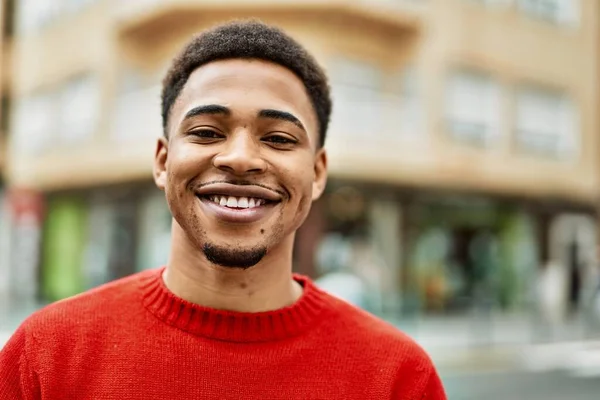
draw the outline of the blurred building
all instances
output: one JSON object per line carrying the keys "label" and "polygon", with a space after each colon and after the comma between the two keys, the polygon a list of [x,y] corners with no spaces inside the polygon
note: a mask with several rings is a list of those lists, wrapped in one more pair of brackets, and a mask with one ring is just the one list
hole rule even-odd
{"label": "blurred building", "polygon": [[[58,299],[120,276],[166,262],[171,218],[161,193],[152,186],[151,163],[157,137],[161,135],[159,84],[172,56],[192,34],[218,22],[238,17],[257,17],[284,27],[308,47],[329,71],[334,98],[334,114],[328,142],[331,178],[328,193],[316,206],[297,238],[296,269],[314,276],[327,272],[332,253],[337,266],[361,277],[370,291],[370,309],[393,317],[411,311],[461,313],[476,306],[507,310],[528,308],[541,266],[554,259],[572,282],[582,282],[594,260],[589,251],[596,241],[595,211],[599,193],[598,160],[598,3],[594,0],[467,0],[291,1],[23,0],[4,2],[16,27],[3,42],[2,97],[2,132],[9,132],[4,168],[8,189],[9,253],[4,268],[10,271],[11,297]],[[564,284],[576,303],[583,287]]]}
{"label": "blurred building", "polygon": [[6,161],[6,156],[7,150],[6,141],[8,133],[10,87],[9,72],[9,58],[10,54],[9,45],[12,32],[12,11],[7,3],[3,1],[0,4],[0,304],[6,304],[9,290],[8,253],[8,241],[9,215],[5,198],[5,185],[4,172]]}

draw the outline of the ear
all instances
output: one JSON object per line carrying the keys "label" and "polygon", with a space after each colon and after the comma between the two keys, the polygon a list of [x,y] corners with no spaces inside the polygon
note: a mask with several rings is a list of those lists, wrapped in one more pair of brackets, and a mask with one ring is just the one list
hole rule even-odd
{"label": "ear", "polygon": [[327,156],[325,148],[320,148],[317,152],[315,157],[314,170],[314,178],[312,192],[312,200],[314,201],[320,198],[324,191],[326,186],[327,178]]}
{"label": "ear", "polygon": [[160,190],[164,190],[166,185],[166,181],[167,175],[166,166],[168,154],[168,140],[164,137],[160,137],[157,141],[157,145],[155,153],[153,169],[153,175],[155,183]]}

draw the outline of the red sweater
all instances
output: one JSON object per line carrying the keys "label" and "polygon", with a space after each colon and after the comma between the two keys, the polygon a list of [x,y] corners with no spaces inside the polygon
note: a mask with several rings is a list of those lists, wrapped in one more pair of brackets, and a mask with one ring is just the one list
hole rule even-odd
{"label": "red sweater", "polygon": [[161,277],[162,269],[143,272],[108,284],[78,296],[51,305],[29,317],[14,334],[0,354],[0,400],[24,399],[178,399],[376,399],[437,400],[446,399],[440,380],[428,356],[416,343],[390,325],[320,290],[306,277],[294,276],[304,286],[304,294],[294,305],[280,310],[253,314],[222,311],[191,304],[173,295],[165,286]]}

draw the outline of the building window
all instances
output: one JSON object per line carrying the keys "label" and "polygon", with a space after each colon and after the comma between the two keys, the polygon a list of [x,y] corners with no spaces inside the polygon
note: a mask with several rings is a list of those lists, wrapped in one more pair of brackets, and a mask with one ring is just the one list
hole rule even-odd
{"label": "building window", "polygon": [[70,143],[79,142],[92,136],[97,125],[100,112],[100,87],[97,77],[91,74],[85,74],[69,80],[65,83],[61,91],[60,136],[60,140],[65,143]]}
{"label": "building window", "polygon": [[399,126],[399,134],[403,137],[420,137],[423,133],[422,123],[423,123],[421,96],[420,95],[418,77],[417,71],[415,67],[409,66],[403,70],[401,78],[400,96],[399,100],[400,104],[399,113],[396,109],[396,103],[391,111],[391,116],[392,120],[396,115],[399,120],[393,122],[393,126]]}
{"label": "building window", "polygon": [[47,89],[21,98],[16,100],[14,110],[13,118],[14,142],[15,150],[27,154],[38,154],[47,150],[51,143],[67,144],[80,142],[91,137],[94,133],[99,119],[100,87],[96,77],[90,74],[85,74],[67,81],[61,86]]}
{"label": "building window", "polygon": [[139,234],[138,249],[137,270],[141,270],[158,267],[167,263],[169,255],[171,234],[172,217],[163,193],[154,189],[149,192],[142,195],[138,210],[140,216],[138,230]]}
{"label": "building window", "polygon": [[334,106],[332,118],[332,132],[338,133],[343,136],[352,135],[378,134],[383,130],[385,113],[383,92],[384,82],[384,75],[383,70],[374,64],[363,61],[346,59],[336,59],[331,71],[331,83]]}
{"label": "building window", "polygon": [[119,78],[118,89],[112,110],[111,127],[111,138],[118,142],[125,142],[134,140],[155,138],[162,135],[161,106],[161,85],[156,70],[149,72],[125,65]]}
{"label": "building window", "polygon": [[33,32],[45,26],[58,16],[60,13],[62,5],[60,1],[52,0],[22,0],[17,3],[17,28],[20,33],[28,33]]}
{"label": "building window", "polygon": [[471,0],[475,2],[483,4],[487,6],[496,7],[505,7],[510,5],[513,1],[514,0]]}
{"label": "building window", "polygon": [[579,21],[579,0],[518,0],[517,2],[519,10],[528,15],[555,23],[570,25],[577,25]]}
{"label": "building window", "polygon": [[17,28],[19,33],[25,34],[37,31],[49,25],[66,13],[76,12],[98,0],[21,0],[17,2]]}
{"label": "building window", "polygon": [[47,91],[39,92],[22,98],[16,101],[14,112],[14,138],[13,143],[16,152],[28,154],[38,154],[48,148],[53,137],[57,130],[57,97],[55,91]]}
{"label": "building window", "polygon": [[573,157],[577,151],[579,135],[576,110],[570,99],[563,93],[547,89],[535,87],[528,87],[518,90],[516,98],[516,142],[520,151],[563,158]]}
{"label": "building window", "polygon": [[97,0],[63,0],[63,6],[67,12],[77,12],[89,5],[95,2]]}
{"label": "building window", "polygon": [[157,85],[121,95],[116,99],[113,110],[112,129],[111,138],[118,142],[124,142],[142,139],[154,139],[162,134],[162,126],[160,106],[160,101],[161,87],[158,85]]}
{"label": "building window", "polygon": [[500,132],[500,115],[501,111],[500,100],[500,88],[497,82],[484,73],[469,71],[460,71],[455,73],[449,78],[446,96],[446,129],[456,139],[463,142],[479,145],[489,145]]}

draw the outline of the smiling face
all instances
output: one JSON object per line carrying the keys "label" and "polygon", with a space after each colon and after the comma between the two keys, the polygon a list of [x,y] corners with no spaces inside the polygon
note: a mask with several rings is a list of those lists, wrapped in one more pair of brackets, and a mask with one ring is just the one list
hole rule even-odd
{"label": "smiling face", "polygon": [[256,60],[233,59],[213,62],[202,66],[191,74],[171,111],[168,130],[169,138],[159,140],[155,158],[154,173],[157,186],[165,191],[168,204],[175,221],[195,248],[203,252],[208,260],[220,266],[247,268],[258,263],[266,253],[280,249],[282,243],[291,243],[291,237],[307,216],[312,202],[322,194],[326,180],[326,157],[324,149],[318,148],[319,134],[317,118],[302,81],[292,71],[273,63]]}

